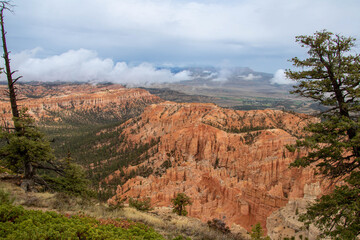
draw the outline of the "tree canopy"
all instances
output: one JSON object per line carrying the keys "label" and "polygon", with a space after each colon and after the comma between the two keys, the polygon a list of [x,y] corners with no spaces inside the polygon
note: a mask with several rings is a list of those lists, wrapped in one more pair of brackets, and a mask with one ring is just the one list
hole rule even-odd
{"label": "tree canopy", "polygon": [[295,80],[298,84],[294,86],[292,93],[311,99],[327,107],[327,111],[319,112],[320,122],[309,124],[306,129],[310,134],[304,139],[298,140],[295,146],[289,147],[293,152],[297,148],[305,148],[309,150],[307,156],[298,159],[291,165],[297,167],[305,167],[311,164],[316,166],[317,172],[337,184],[333,192],[318,199],[301,218],[307,225],[313,222],[322,232],[322,236],[328,236],[339,239],[355,239],[360,233],[360,126],[359,122],[360,110],[360,56],[352,51],[355,44],[355,39],[351,37],[346,37],[323,30],[311,36],[299,36],[295,39],[303,47],[308,48],[308,58],[302,60],[296,57],[291,60],[297,70],[287,70],[286,74],[288,78]]}
{"label": "tree canopy", "polygon": [[181,216],[186,216],[188,213],[185,206],[193,204],[192,203],[192,202],[189,196],[188,196],[184,193],[177,193],[176,197],[172,199],[171,200],[172,203],[174,208],[173,207],[173,212],[174,212]]}

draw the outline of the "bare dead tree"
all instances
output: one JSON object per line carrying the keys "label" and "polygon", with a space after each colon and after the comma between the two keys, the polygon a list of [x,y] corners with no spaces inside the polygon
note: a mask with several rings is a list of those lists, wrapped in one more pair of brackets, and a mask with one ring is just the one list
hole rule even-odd
{"label": "bare dead tree", "polygon": [[15,71],[11,71],[9,53],[10,53],[7,48],[6,37],[6,33],[4,25],[4,11],[7,11],[12,12],[13,5],[8,1],[0,1],[0,16],[1,34],[3,49],[3,56],[5,64],[5,69],[3,69],[3,71],[6,75],[8,84],[8,93],[11,105],[12,113],[14,121],[15,130],[16,132],[20,132],[21,131],[21,127],[17,123],[17,119],[19,119],[19,111],[17,102],[16,83],[21,77],[22,76],[14,78],[13,75],[17,72]]}

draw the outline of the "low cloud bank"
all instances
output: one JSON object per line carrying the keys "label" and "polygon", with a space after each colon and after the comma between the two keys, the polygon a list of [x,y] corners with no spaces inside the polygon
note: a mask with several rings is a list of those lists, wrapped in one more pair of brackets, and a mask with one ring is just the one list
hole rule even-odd
{"label": "low cloud bank", "polygon": [[261,77],[260,75],[255,75],[251,73],[247,74],[249,75],[243,75],[239,77],[242,77],[242,79],[248,81],[252,81],[258,79],[262,78]]}
{"label": "low cloud bank", "polygon": [[277,70],[275,74],[274,73],[274,77],[269,81],[273,84],[294,84],[294,81],[286,77],[284,69],[280,69],[278,70]]}
{"label": "low cloud bank", "polygon": [[[236,76],[236,75],[232,69],[222,68],[217,75],[218,76],[211,81],[215,81],[222,82],[228,81],[234,78],[240,78],[243,80],[247,81],[251,81],[259,79],[261,79],[261,77],[260,75],[256,75],[252,73],[250,73],[246,75],[240,75]],[[213,76],[214,75],[210,75],[209,77]]]}
{"label": "low cloud bank", "polygon": [[[25,51],[12,55],[12,68],[19,71],[19,74],[23,76],[22,81],[38,81],[42,82],[57,81],[82,82],[102,82],[106,81],[116,83],[132,85],[141,85],[154,83],[173,82],[191,79],[189,71],[183,71],[175,74],[167,69],[157,69],[152,65],[148,63],[143,63],[136,66],[130,66],[124,62],[119,62],[115,63],[112,59],[107,58],[103,59],[99,58],[96,52],[87,49],[71,50],[61,54],[44,58],[36,57],[41,50],[40,48]],[[4,75],[1,75],[2,80],[4,80]]]}
{"label": "low cloud bank", "polygon": [[223,82],[228,81],[229,77],[231,77],[232,73],[229,69],[225,68],[222,68],[217,75],[218,76],[211,81]]}

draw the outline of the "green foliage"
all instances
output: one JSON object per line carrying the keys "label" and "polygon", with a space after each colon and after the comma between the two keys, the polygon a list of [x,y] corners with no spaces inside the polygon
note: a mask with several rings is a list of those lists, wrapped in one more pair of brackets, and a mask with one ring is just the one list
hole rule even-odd
{"label": "green foliage", "polygon": [[9,169],[5,168],[1,166],[0,167],[0,173],[14,174],[14,172]]}
{"label": "green foliage", "polygon": [[129,206],[132,207],[133,207],[140,211],[149,211],[153,208],[151,208],[150,198],[147,197],[142,200],[140,199],[136,199],[130,198],[129,201]]}
{"label": "green foliage", "polygon": [[174,212],[179,215],[182,216],[186,216],[188,213],[185,208],[186,208],[187,205],[191,205],[192,203],[190,197],[189,197],[184,193],[178,193],[175,198],[171,199],[171,201],[173,205],[174,208],[173,211]]}
{"label": "green foliage", "polygon": [[3,128],[0,134],[0,138],[7,141],[0,149],[1,163],[6,167],[15,172],[19,173],[25,173],[26,169],[25,168],[26,164],[30,164],[34,165],[39,164],[50,162],[54,159],[54,155],[49,143],[45,138],[43,134],[34,126],[34,122],[32,118],[26,113],[26,108],[20,112],[20,118],[16,120],[17,124],[22,127],[20,132],[15,132],[5,131]]}
{"label": "green foliage", "polygon": [[[13,171],[17,173],[23,173],[26,180],[32,180],[34,184],[41,185],[45,188],[53,190],[75,194],[75,195],[90,196],[94,195],[89,190],[89,182],[86,178],[85,173],[80,166],[71,162],[71,158],[69,157],[62,161],[56,160],[49,142],[45,138],[44,134],[42,134],[34,124],[34,120],[26,113],[26,108],[20,111],[20,118],[16,119],[17,125],[21,127],[19,132],[14,132],[2,130],[0,133],[0,137],[4,142],[0,149],[1,164]],[[33,186],[27,186],[28,190],[32,190]]]}
{"label": "green foliage", "polygon": [[241,128],[231,127],[230,128],[218,125],[211,122],[203,122],[203,123],[230,133],[251,133],[249,132],[264,130],[269,129],[273,129],[274,127],[275,126],[267,125],[255,126],[255,127],[251,125],[249,126],[242,126]]}
{"label": "green foliage", "polygon": [[42,239],[123,239],[137,239],[160,240],[165,239],[151,228],[143,224],[138,223],[126,222],[126,228],[121,227],[124,220],[114,220],[100,221],[94,218],[83,216],[68,216],[68,217],[52,212],[46,212],[30,210],[26,210],[20,206],[0,204],[0,239],[27,239],[31,240]]}
{"label": "green foliage", "polygon": [[262,236],[264,235],[263,230],[260,224],[261,223],[256,223],[258,224],[253,225],[250,235],[251,236],[251,240],[271,240],[269,239],[271,238],[267,237]]}
{"label": "green foliage", "polygon": [[342,186],[336,187],[331,194],[323,196],[313,205],[308,208],[308,212],[299,218],[308,225],[312,222],[322,231],[322,237],[328,236],[338,239],[356,239],[360,234],[360,203],[359,199],[360,187],[360,125],[359,121],[360,111],[360,55],[350,53],[356,39],[333,34],[324,30],[316,33],[312,36],[298,36],[297,41],[304,47],[308,47],[309,58],[302,60],[296,58],[292,59],[294,66],[303,69],[298,71],[287,70],[286,74],[290,78],[298,82],[293,93],[309,98],[328,108],[325,112],[320,113],[321,122],[309,124],[305,130],[309,132],[308,136],[301,140],[297,141],[296,145],[287,147],[291,151],[304,148],[309,151],[308,155],[297,159],[291,166],[298,167],[304,167],[314,164],[317,168],[317,174],[321,174],[336,182],[342,182]]}
{"label": "green foliage", "polygon": [[47,183],[50,188],[58,192],[64,192],[73,195],[85,197],[95,197],[96,193],[89,189],[90,181],[86,177],[86,173],[80,165],[73,163],[70,156],[62,161],[63,170],[62,168],[63,172],[60,176],[59,174],[54,176],[54,174],[50,175],[44,175],[43,178]]}
{"label": "green foliage", "polygon": [[180,235],[176,237],[171,240],[191,240],[191,238],[187,237],[185,237]]}
{"label": "green foliage", "polygon": [[10,195],[9,193],[2,189],[0,189],[0,203],[5,204],[11,204],[15,201],[14,200]]}
{"label": "green foliage", "polygon": [[252,132],[254,133],[249,132],[245,134],[244,137],[245,144],[250,145],[254,143],[257,136],[258,136],[262,133],[260,132]]}
{"label": "green foliage", "polygon": [[109,204],[109,209],[110,211],[123,209],[124,208],[124,204],[126,200],[126,198],[121,198],[116,195],[115,194],[116,198],[115,201],[113,203]]}
{"label": "green foliage", "polygon": [[[316,224],[322,232],[321,237],[329,236],[338,239],[356,239],[360,230],[359,216],[360,210],[360,187],[353,187],[353,183],[359,185],[360,181],[360,172],[356,172],[355,174],[352,174],[351,179],[348,180],[349,185],[337,187],[335,189],[331,194],[325,195],[316,201],[316,203],[310,206],[306,214],[301,215],[300,220],[304,221],[306,226],[310,225],[315,218],[317,220]],[[336,228],[332,227],[336,224]]]}
{"label": "green foliage", "polygon": [[172,167],[172,164],[170,160],[169,159],[165,161],[161,164],[160,168],[165,170]]}
{"label": "green foliage", "polygon": [[[79,122],[69,117],[63,118],[63,122],[43,122],[43,130],[54,139],[51,146],[54,148],[56,157],[65,159],[69,151],[73,160],[78,164],[87,166],[91,165],[92,167],[87,169],[87,177],[91,179],[93,188],[98,188],[98,183],[115,171],[131,165],[135,165],[145,161],[153,154],[156,149],[152,149],[159,141],[155,139],[148,143],[133,143],[127,140],[119,125],[128,118],[113,120],[97,120],[95,112],[86,116],[85,113],[75,112],[83,122]],[[142,176],[146,177],[154,171],[149,167],[141,167],[134,171],[126,174],[122,171],[119,178],[115,178],[106,184],[106,189],[98,192],[98,196],[100,200],[106,200],[114,194],[118,185],[122,184],[132,177],[138,176]],[[86,121],[87,117],[95,120],[92,122]]]}
{"label": "green foliage", "polygon": [[[297,36],[296,40],[303,47],[309,48],[308,52],[309,58],[301,60],[296,57],[292,59],[293,65],[303,70],[297,71],[287,70],[286,73],[289,78],[296,80],[299,84],[293,87],[296,89],[292,92],[317,101],[322,105],[337,108],[337,113],[344,107],[349,111],[360,111],[359,97],[360,91],[358,87],[360,79],[359,64],[360,59],[358,54],[351,55],[351,49],[355,44],[355,38],[341,36],[325,31],[317,32],[312,36]],[[336,97],[343,98],[341,103]],[[340,104],[344,104],[342,107]]]}

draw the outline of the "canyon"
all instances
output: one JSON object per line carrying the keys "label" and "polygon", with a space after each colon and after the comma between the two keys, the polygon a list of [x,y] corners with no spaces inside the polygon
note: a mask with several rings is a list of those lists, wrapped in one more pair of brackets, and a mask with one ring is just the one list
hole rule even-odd
{"label": "canyon", "polygon": [[[289,168],[289,164],[307,152],[289,152],[285,145],[294,144],[297,139],[304,137],[303,129],[307,123],[320,120],[304,114],[279,110],[258,110],[242,111],[223,108],[211,103],[178,103],[165,101],[143,89],[130,89],[114,84],[63,84],[41,85],[19,85],[18,95],[20,107],[28,107],[28,111],[45,130],[50,126],[56,131],[50,133],[60,153],[65,154],[70,151],[75,159],[87,169],[100,191],[107,191],[106,199],[112,204],[122,199],[150,197],[152,206],[163,207],[170,207],[172,198],[178,193],[183,192],[192,198],[192,205],[188,207],[189,216],[197,218],[205,222],[215,218],[220,219],[230,226],[236,224],[250,231],[252,225],[259,223],[275,239],[280,236],[290,236],[296,232],[299,236],[299,224],[285,219],[294,217],[294,204],[304,206],[303,199],[314,199],[326,190],[327,182],[314,174],[314,168]],[[3,124],[11,125],[11,114],[8,101],[4,98],[0,103],[0,108]],[[81,142],[84,132],[80,131],[84,126],[90,129],[85,132],[89,140]],[[72,142],[61,141],[59,135],[73,138]],[[73,144],[73,151],[63,147]],[[5,90],[5,86],[0,84],[0,90]]]}
{"label": "canyon", "polygon": [[118,170],[111,174],[101,183],[102,187],[139,169],[147,169],[147,176],[134,176],[118,187],[115,196],[108,202],[113,203],[120,199],[150,197],[153,206],[171,206],[171,200],[176,193],[183,192],[192,198],[193,204],[188,208],[189,216],[195,217],[205,221],[215,218],[220,219],[229,225],[237,224],[251,231],[251,226],[259,222],[266,230],[266,220],[275,211],[283,207],[291,200],[304,197],[304,190],[323,180],[314,176],[314,169],[310,168],[303,169],[289,168],[289,164],[299,157],[303,156],[306,152],[290,152],[286,149],[286,145],[295,143],[296,139],[301,138],[303,134],[302,129],[310,121],[314,122],[319,120],[303,114],[293,113],[277,110],[238,111],[221,108],[213,104],[197,103],[183,103],[164,102],[148,106],[138,118],[129,120],[121,126],[123,130],[121,134],[126,140],[119,148],[127,148],[129,143],[133,144],[156,143],[145,154],[142,162]]}

